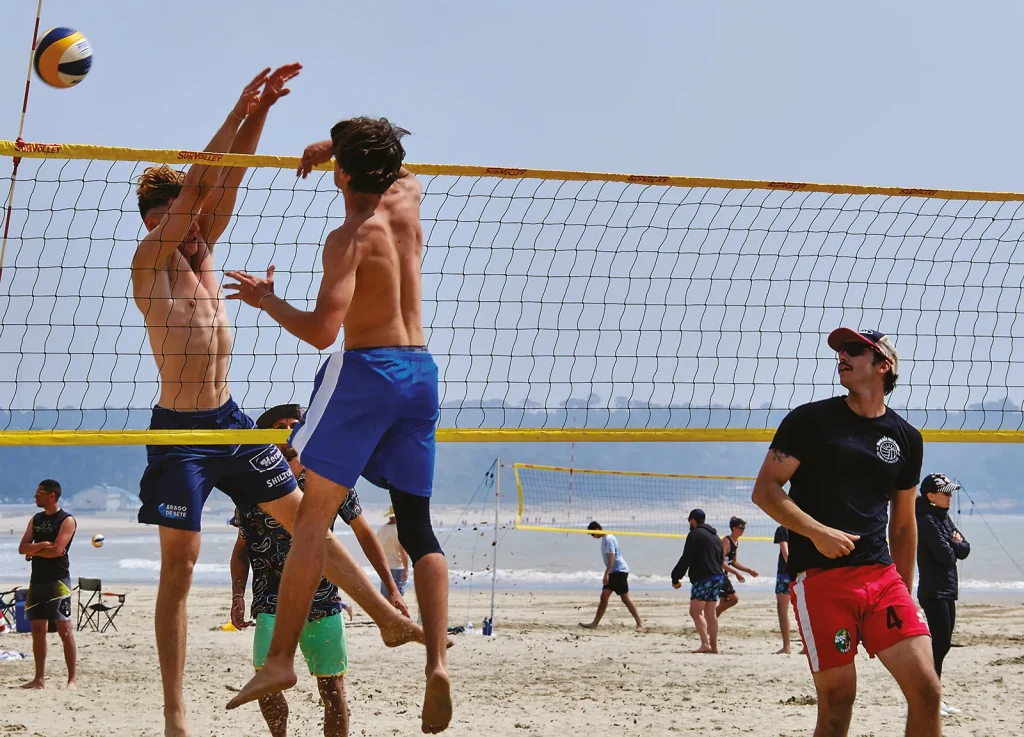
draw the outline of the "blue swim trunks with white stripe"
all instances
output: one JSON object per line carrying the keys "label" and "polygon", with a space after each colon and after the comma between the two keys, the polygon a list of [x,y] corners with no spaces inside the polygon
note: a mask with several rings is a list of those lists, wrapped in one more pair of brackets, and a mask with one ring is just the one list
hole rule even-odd
{"label": "blue swim trunks with white stripe", "polygon": [[426,347],[404,346],[357,349],[333,354],[318,372],[304,421],[294,428],[289,441],[305,467],[347,488],[352,488],[360,475],[377,486],[423,497],[431,497],[435,456],[435,429],[439,417],[438,368]]}

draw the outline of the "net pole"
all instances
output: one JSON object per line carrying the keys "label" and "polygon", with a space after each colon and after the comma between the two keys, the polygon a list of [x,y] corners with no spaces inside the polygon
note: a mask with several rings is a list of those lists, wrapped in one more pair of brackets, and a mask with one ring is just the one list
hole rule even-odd
{"label": "net pole", "polygon": [[500,457],[495,460],[495,517],[492,562],[492,580],[489,622],[493,632],[493,627],[495,608],[497,565],[498,541],[500,509],[501,470],[502,466]]}
{"label": "net pole", "polygon": [[[43,0],[38,0],[28,64],[23,102],[16,142],[20,145],[23,141],[23,135],[29,97],[33,59],[36,47],[40,22],[42,5]],[[13,160],[12,176],[7,199],[3,233],[0,239],[0,281],[2,281],[2,275],[10,226],[17,173],[21,158],[16,156]]]}

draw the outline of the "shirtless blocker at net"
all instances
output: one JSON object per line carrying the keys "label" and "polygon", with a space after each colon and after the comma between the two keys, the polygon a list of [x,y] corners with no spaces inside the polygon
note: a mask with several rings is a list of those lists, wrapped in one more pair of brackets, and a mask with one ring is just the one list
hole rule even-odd
{"label": "shirtless blocker at net", "polygon": [[[131,269],[134,300],[143,317],[161,381],[158,405],[153,408],[152,429],[249,429],[255,425],[231,399],[227,376],[232,337],[214,265],[214,245],[232,216],[244,168],[221,169],[196,163],[183,176],[165,167],[147,170],[139,184],[139,207],[148,231],[135,252]],[[161,572],[154,618],[164,697],[165,736],[189,736],[182,691],[187,619],[185,604],[198,554],[202,507],[215,486],[239,503],[257,504],[287,528],[292,528],[302,495],[280,451],[274,446],[153,446],[148,447],[148,465],[140,485],[140,521],[160,526]],[[270,107],[289,92],[285,84],[300,72],[299,64],[261,71],[249,84],[205,150],[212,152],[254,153]],[[322,567],[325,576],[343,588],[379,625],[385,642],[392,646],[423,637],[421,629],[399,613],[378,592],[348,552],[332,536]]]}
{"label": "shirtless blocker at net", "polygon": [[408,132],[383,119],[355,118],[333,126],[330,140],[311,145],[305,150],[299,173],[335,158],[334,180],[345,198],[346,220],[327,236],[323,252],[323,276],[313,311],[299,310],[274,294],[273,264],[262,278],[243,272],[228,272],[230,296],[262,310],[293,335],[321,350],[331,347],[345,324],[344,352],[334,353],[318,372],[305,420],[293,430],[291,441],[307,471],[306,492],[296,518],[294,542],[283,572],[274,635],[264,667],[229,704],[230,709],[295,684],[294,655],[323,564],[325,535],[339,505],[360,476],[390,491],[400,540],[413,562],[416,590],[427,645],[426,690],[422,712],[422,731],[437,733],[449,726],[452,708],[446,658],[448,586],[447,563],[431,527],[429,504],[433,482],[436,425],[439,415],[437,367],[425,344],[422,316],[422,230],[420,222],[421,183],[403,166],[404,150],[399,139]]}

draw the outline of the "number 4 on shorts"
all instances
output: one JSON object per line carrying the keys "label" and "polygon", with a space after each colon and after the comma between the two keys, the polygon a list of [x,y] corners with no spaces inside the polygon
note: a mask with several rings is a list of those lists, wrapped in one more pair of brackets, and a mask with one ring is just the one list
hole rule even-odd
{"label": "number 4 on shorts", "polygon": [[897,614],[896,609],[892,606],[887,607],[886,625],[888,629],[896,628],[901,630],[903,625],[902,621]]}

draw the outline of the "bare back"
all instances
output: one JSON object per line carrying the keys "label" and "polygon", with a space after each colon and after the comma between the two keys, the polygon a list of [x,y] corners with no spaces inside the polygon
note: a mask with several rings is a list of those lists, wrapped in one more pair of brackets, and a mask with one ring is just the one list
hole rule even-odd
{"label": "bare back", "polygon": [[[400,178],[381,196],[367,198],[376,205],[360,206],[347,215],[345,223],[330,235],[325,245],[324,264],[324,279],[334,279],[336,259],[342,250],[350,249],[357,263],[354,289],[344,323],[346,349],[386,346],[425,345],[422,318],[422,284],[421,269],[423,238],[420,216],[421,183],[403,167]],[[355,195],[353,201],[361,205],[361,195]]]}
{"label": "bare back", "polygon": [[222,292],[213,268],[213,254],[202,244],[207,253],[196,270],[180,252],[173,253],[167,263],[151,269],[133,268],[133,290],[135,302],[144,317],[151,347],[161,380],[159,403],[163,408],[181,411],[211,409],[224,405],[230,394],[227,377],[232,338]]}

